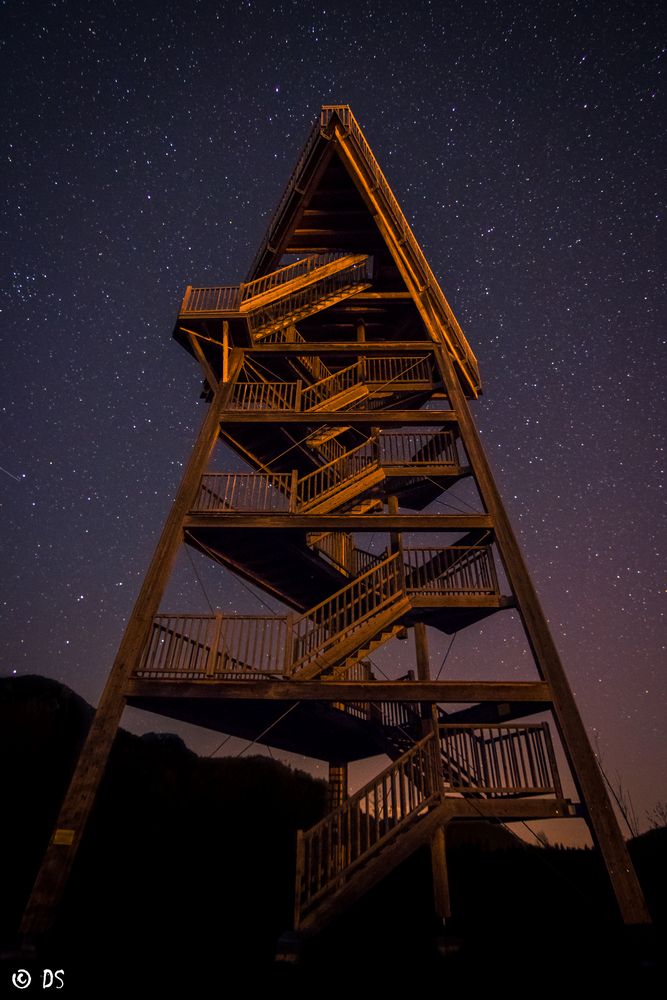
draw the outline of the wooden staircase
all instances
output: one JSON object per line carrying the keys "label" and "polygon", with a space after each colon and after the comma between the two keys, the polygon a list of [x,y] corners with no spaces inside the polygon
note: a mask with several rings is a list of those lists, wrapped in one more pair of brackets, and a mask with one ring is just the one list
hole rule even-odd
{"label": "wooden staircase", "polygon": [[505,816],[560,816],[567,813],[570,805],[564,800],[547,724],[477,727],[443,725],[409,747],[383,771],[307,831],[298,833],[297,846],[294,926],[303,937],[318,931],[423,845],[428,845],[436,830],[455,817],[474,817],[493,815],[499,798],[507,800]]}
{"label": "wooden staircase", "polygon": [[[240,673],[249,678],[260,673],[291,680],[309,680],[321,676],[343,676],[379,646],[399,635],[407,619],[428,613],[429,602],[443,613],[456,613],[469,602],[485,614],[504,605],[494,576],[489,546],[458,546],[441,550],[449,555],[436,560],[433,549],[406,549],[383,558],[322,601],[297,616],[244,616],[244,630],[237,631],[238,615],[159,615],[154,619],[153,632],[134,675],[157,680],[223,680],[228,676],[225,664],[234,663],[234,677]],[[284,622],[277,647],[278,633],[267,634],[268,623]],[[405,567],[412,565],[419,570],[420,576],[410,576]]]}
{"label": "wooden staircase", "polygon": [[248,327],[254,343],[262,342],[272,335],[282,330],[291,328],[295,323],[319,312],[370,287],[369,256],[361,254],[343,256],[312,270],[306,275],[275,286],[272,290],[246,299],[241,308],[248,321]]}
{"label": "wooden staircase", "polygon": [[401,619],[410,609],[410,603],[402,586],[399,554],[393,554],[352,581],[345,587],[292,622],[293,637],[292,656],[292,678],[302,680],[309,680],[347,661],[347,670],[367,654],[369,644],[376,643],[375,648],[390,638]]}

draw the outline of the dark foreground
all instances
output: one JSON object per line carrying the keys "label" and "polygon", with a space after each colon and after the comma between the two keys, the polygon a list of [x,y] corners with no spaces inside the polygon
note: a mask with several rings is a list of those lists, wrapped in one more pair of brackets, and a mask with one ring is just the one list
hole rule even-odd
{"label": "dark foreground", "polygon": [[[312,825],[325,809],[324,784],[263,757],[209,760],[196,757],[176,737],[136,737],[121,731],[56,927],[34,956],[17,953],[16,927],[91,713],[85,702],[56,682],[34,677],[0,680],[0,747],[5,820],[0,826],[2,865],[0,996],[98,996],[179,994],[186,997],[257,995],[265,986],[324,993],[409,984],[413,987],[465,985],[474,990],[493,982],[522,992],[584,979],[595,986],[631,984],[635,996],[646,995],[665,973],[658,968],[665,949],[667,882],[667,829],[653,830],[630,843],[632,854],[656,923],[653,935],[620,929],[601,864],[593,851],[521,846],[502,829],[487,824],[449,830],[448,843],[455,921],[444,937],[433,924],[428,856],[416,855],[319,938],[303,944],[298,965],[274,962],[276,941],[290,926],[296,828]],[[31,973],[32,985],[20,991],[11,982],[19,968]],[[53,977],[61,969],[64,987]]]}

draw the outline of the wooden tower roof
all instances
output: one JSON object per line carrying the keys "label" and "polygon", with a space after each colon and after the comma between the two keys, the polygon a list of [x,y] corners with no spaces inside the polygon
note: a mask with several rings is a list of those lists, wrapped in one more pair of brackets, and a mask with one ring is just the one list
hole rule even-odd
{"label": "wooden tower roof", "polygon": [[285,255],[303,255],[335,252],[373,254],[376,258],[386,287],[407,288],[415,302],[428,333],[433,340],[447,345],[467,395],[477,397],[482,389],[477,360],[438,283],[356,119],[347,105],[325,105],[308,138],[274,214],[246,280],[252,281],[277,269]]}

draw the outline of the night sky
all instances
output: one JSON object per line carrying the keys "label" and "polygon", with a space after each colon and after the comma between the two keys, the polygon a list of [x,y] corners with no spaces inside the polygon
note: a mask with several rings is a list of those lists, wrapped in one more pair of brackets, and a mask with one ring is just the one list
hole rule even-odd
{"label": "night sky", "polygon": [[[326,2],[40,2],[3,3],[4,149],[2,436],[2,672],[53,676],[96,703],[204,410],[197,367],[170,336],[185,285],[230,283],[243,279],[321,103],[350,104],[479,359],[486,393],[473,408],[589,731],[598,740],[607,772],[629,788],[642,826],[655,801],[665,800],[665,677],[660,624],[664,595],[662,461],[664,287],[660,268],[662,56],[665,42],[657,3],[631,2]],[[444,676],[529,677],[525,642],[496,623],[457,636]],[[221,606],[255,614],[266,610],[248,588],[194,556],[205,591]],[[199,752],[213,752],[222,737],[131,710],[123,718],[130,729],[179,731]],[[182,555],[165,609],[208,610],[189,559]],[[433,666],[439,666],[447,641],[434,633]],[[221,752],[243,749],[236,739]]]}

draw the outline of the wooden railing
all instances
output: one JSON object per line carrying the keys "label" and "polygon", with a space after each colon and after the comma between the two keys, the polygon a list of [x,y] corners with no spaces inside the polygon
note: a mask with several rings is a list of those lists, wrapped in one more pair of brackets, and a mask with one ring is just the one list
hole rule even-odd
{"label": "wooden railing", "polygon": [[230,408],[237,410],[300,410],[300,400],[301,382],[237,382],[234,387]]}
{"label": "wooden railing", "polygon": [[307,543],[322,557],[341,571],[351,576],[358,576],[375,566],[383,557],[355,546],[352,534],[348,532],[338,531],[321,533],[315,540]]}
{"label": "wooden railing", "polygon": [[562,791],[549,729],[546,723],[530,724],[475,726],[444,724],[439,727],[444,782],[446,787],[457,794],[480,793],[487,797],[552,794],[562,798]]}
{"label": "wooden railing", "polygon": [[332,252],[328,253],[311,255],[249,282],[245,282],[241,286],[240,302],[244,305],[251,305],[251,300],[274,290],[290,282],[312,273],[320,268],[345,256],[343,252]]}
{"label": "wooden railing", "polygon": [[368,440],[360,445],[346,452],[341,456],[300,478],[297,484],[297,506],[299,510],[304,510],[324,499],[330,493],[336,490],[346,481],[370,470],[371,466],[378,464],[374,459],[373,449]]}
{"label": "wooden railing", "polygon": [[354,571],[362,571],[335,593],[299,616],[157,615],[138,673],[146,677],[202,679],[223,674],[237,673],[249,677],[259,674],[298,674],[332,652],[339,643],[369,623],[371,619],[405,596],[413,594],[421,598],[472,595],[488,596],[497,592],[473,578],[471,567],[483,560],[492,568],[491,555],[482,547],[454,547],[439,549],[403,549],[404,563],[400,562],[400,553],[382,557],[352,549],[347,557]]}
{"label": "wooden railing", "polygon": [[430,360],[426,357],[421,358],[403,357],[391,357],[377,356],[364,359],[358,363],[362,369],[364,381],[372,385],[379,384],[389,390],[395,387],[399,387],[404,383],[410,384],[416,382],[433,384],[433,377]]}
{"label": "wooden railing", "polygon": [[[299,479],[295,473],[209,473],[204,475],[192,511],[200,512],[246,511],[250,512],[279,511],[305,511],[339,489],[347,483],[379,467],[415,466],[415,478],[430,466],[457,465],[458,459],[454,437],[450,432],[441,432],[435,435],[391,432],[366,441],[349,451],[343,451],[330,461]],[[244,383],[250,387],[244,397],[248,403],[272,393],[271,383]],[[333,453],[340,452],[342,446],[334,441]]]}
{"label": "wooden railing", "polygon": [[252,300],[257,298],[330,264],[346,255],[342,253],[335,252],[309,256],[252,281],[234,285],[197,287],[187,286],[180,310],[180,315],[227,313],[237,312],[244,307],[252,309]]}
{"label": "wooden railing", "polygon": [[309,544],[318,554],[342,572],[352,574],[354,544],[352,536],[349,532],[333,531],[320,535],[317,540]]}
{"label": "wooden railing", "polygon": [[158,615],[154,620],[150,637],[136,674],[143,677],[178,678],[184,677],[191,678],[207,676],[207,669],[211,659],[212,623],[215,616],[205,615]]}
{"label": "wooden railing", "polygon": [[[317,381],[321,381],[329,377],[332,373],[330,369],[326,366],[318,356],[304,355],[300,355],[296,358],[301,364],[313,377]],[[288,335],[286,340],[293,343],[306,343],[305,339],[294,325],[283,330],[276,331],[277,338],[284,333]],[[264,342],[268,341],[270,337],[266,337]]]}
{"label": "wooden railing", "polygon": [[254,312],[248,314],[248,324],[254,341],[260,340],[275,329],[291,325],[299,317],[306,316],[315,311],[317,306],[325,301],[359,285],[369,284],[371,276],[368,257],[332,274],[328,274],[320,279],[283,297]]}
{"label": "wooden railing", "polygon": [[223,286],[201,287],[188,286],[183,299],[179,315],[191,315],[199,313],[210,314],[219,313],[236,312],[240,304],[240,295],[241,285],[225,285]]}
{"label": "wooden railing", "polygon": [[[388,844],[414,826],[429,810],[448,797],[518,797],[532,795],[553,795],[562,799],[562,790],[548,727],[546,723],[534,725],[473,726],[446,724],[416,743],[376,777],[306,832],[298,832],[295,908],[296,927],[325,894],[339,888]],[[411,707],[393,704],[387,712],[384,703],[380,706],[384,722],[395,727],[413,722],[416,713]]]}
{"label": "wooden railing", "polygon": [[[366,721],[370,721],[373,716],[374,710],[374,706],[368,702],[356,702],[331,702],[332,707],[356,718]],[[360,682],[371,681],[375,679],[368,661],[361,660],[349,666],[344,675],[346,681],[353,681]],[[340,674],[335,676],[340,679]]]}
{"label": "wooden railing", "polygon": [[323,895],[340,885],[342,879],[350,876],[387,842],[395,837],[417,818],[439,794],[440,782],[433,738],[429,736],[421,741],[317,824],[305,832],[299,831],[297,843],[296,924]]}
{"label": "wooden railing", "polygon": [[348,389],[360,384],[358,362],[353,365],[330,374],[319,381],[302,389],[301,400],[303,410],[311,409],[328,399],[338,395]]}
{"label": "wooden railing", "polygon": [[450,431],[429,432],[391,431],[378,434],[379,462],[385,465],[412,465],[416,466],[441,465],[449,465],[458,466],[458,456],[455,435]]}
{"label": "wooden railing", "polygon": [[297,673],[328,652],[340,640],[342,632],[347,637],[399,597],[402,592],[401,568],[398,554],[393,554],[352,581],[346,586],[299,617],[292,621],[293,651],[293,671]]}
{"label": "wooden railing", "polygon": [[209,512],[242,511],[262,512],[267,511],[285,512],[290,510],[290,501],[292,477],[289,473],[207,473],[202,478],[199,491],[192,510],[199,513]]}
{"label": "wooden railing", "polygon": [[404,702],[389,701],[374,703],[377,711],[377,720],[380,725],[386,728],[406,728],[411,727],[421,719],[416,707],[410,703]]}
{"label": "wooden railing", "polygon": [[[335,436],[329,439],[316,444],[314,444],[310,438],[307,442],[309,448],[316,450],[327,463],[342,457],[346,453],[346,448]],[[349,428],[343,428],[344,431]]]}
{"label": "wooden railing", "polygon": [[352,141],[353,146],[361,157],[369,174],[369,185],[380,197],[384,208],[415,271],[420,288],[427,288],[431,291],[446,327],[448,340],[454,354],[474,392],[478,391],[481,385],[477,360],[450,307],[401,209],[350,108],[345,105],[331,105],[322,107],[320,125],[322,130],[327,128],[334,113],[338,116]]}
{"label": "wooden railing", "polygon": [[418,595],[495,595],[499,592],[497,579],[490,546],[453,546],[445,548],[420,547],[404,548],[406,587],[408,594],[414,593]]}
{"label": "wooden railing", "polygon": [[228,615],[219,613],[214,615],[159,615],[155,617],[151,634],[136,675],[147,678],[198,680],[232,675],[247,678],[255,678],[259,675],[279,676],[285,674],[285,655],[288,645],[286,639],[287,617],[274,615],[256,616]]}
{"label": "wooden railing", "polygon": [[[270,410],[291,410],[308,411],[356,386],[369,386],[369,392],[374,392],[408,389],[412,385],[421,385],[423,380],[417,368],[422,365],[418,358],[418,366],[406,364],[413,359],[367,359],[371,361],[386,360],[400,362],[400,374],[381,380],[375,378],[371,383],[364,375],[364,362],[358,361],[333,373],[317,359],[305,357],[301,360],[314,377],[320,376],[317,381],[309,385],[300,380],[292,382],[275,382],[261,381],[237,382],[234,388],[231,407],[235,409]],[[382,408],[384,404],[381,398],[365,400],[364,406],[368,408]],[[391,376],[391,368],[386,375]]]}

